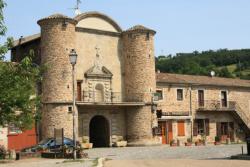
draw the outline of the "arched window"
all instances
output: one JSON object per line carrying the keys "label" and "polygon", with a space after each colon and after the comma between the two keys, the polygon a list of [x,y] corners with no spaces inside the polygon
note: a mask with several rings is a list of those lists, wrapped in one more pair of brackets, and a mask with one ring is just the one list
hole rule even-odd
{"label": "arched window", "polygon": [[95,87],[95,102],[103,102],[104,100],[104,88],[102,84],[97,84]]}

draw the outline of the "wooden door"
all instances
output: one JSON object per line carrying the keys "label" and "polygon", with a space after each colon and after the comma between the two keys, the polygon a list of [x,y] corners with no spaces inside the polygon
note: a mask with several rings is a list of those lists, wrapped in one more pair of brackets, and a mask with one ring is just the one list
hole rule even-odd
{"label": "wooden door", "polygon": [[229,135],[228,130],[229,130],[228,127],[228,122],[222,122],[221,125],[221,141],[226,141],[226,139],[227,139]]}
{"label": "wooden door", "polygon": [[166,126],[166,122],[161,122],[161,134],[162,140],[162,144],[166,144],[167,142],[166,129],[167,131]]}
{"label": "wooden door", "polygon": [[198,90],[198,99],[199,107],[204,107],[204,90]]}
{"label": "wooden door", "polygon": [[82,99],[82,95],[81,82],[77,82],[77,101],[81,101]]}
{"label": "wooden door", "polygon": [[234,123],[233,122],[229,122],[229,135],[231,142],[234,142]]}
{"label": "wooden door", "polygon": [[165,124],[167,124],[167,142],[165,143],[170,144],[171,140],[173,140],[173,134],[172,121],[169,121]]}

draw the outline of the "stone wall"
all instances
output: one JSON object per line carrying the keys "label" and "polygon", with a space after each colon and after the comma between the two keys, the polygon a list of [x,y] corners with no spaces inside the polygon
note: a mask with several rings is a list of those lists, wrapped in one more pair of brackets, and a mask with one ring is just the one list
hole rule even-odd
{"label": "stone wall", "polygon": [[155,73],[155,68],[154,45],[154,35],[149,32],[139,32],[129,31],[123,34],[123,54],[125,66],[125,83],[124,81],[125,86],[126,98],[128,101],[135,100],[141,101],[142,100],[146,102],[151,102],[151,96],[155,91],[156,86]]}
{"label": "stone wall", "polygon": [[[163,91],[163,100],[158,102],[158,110],[162,110],[164,112],[177,112],[181,113],[187,112],[191,113],[193,119],[210,119],[210,134],[207,138],[208,142],[213,142],[216,135],[216,122],[233,122],[235,129],[235,141],[240,141],[244,140],[244,133],[240,132],[237,119],[236,121],[231,113],[230,115],[230,111],[208,111],[198,112],[197,109],[199,108],[198,101],[198,90],[204,90],[204,95],[205,105],[206,107],[206,103],[215,103],[220,102],[221,98],[221,91],[227,91],[228,105],[229,105],[233,102],[237,103],[245,114],[250,118],[250,89],[242,88],[225,87],[205,86],[194,86],[191,88],[187,85],[180,84],[178,85],[173,85],[165,84],[167,85],[158,84],[157,89]],[[183,101],[178,101],[176,96],[177,94],[177,89],[183,89],[184,96]],[[185,137],[191,136],[191,124],[189,127],[190,129]],[[174,138],[178,140],[178,136],[174,134]],[[173,130],[175,127],[174,122],[173,124]],[[197,137],[194,137],[194,140],[197,140]],[[191,92],[191,98],[189,97]]]}
{"label": "stone wall", "polygon": [[[125,97],[126,101],[135,102],[144,102],[152,104],[152,95],[155,91],[156,87],[155,72],[154,42],[154,36],[155,32],[150,31],[152,30],[145,29],[139,26],[135,26],[122,34],[123,48],[123,53],[125,73],[124,83],[125,89]],[[153,144],[152,137],[153,139],[152,132],[153,116],[152,109],[151,105],[135,108],[128,108],[126,112],[127,126],[127,139],[130,145],[142,145]]]}
{"label": "stone wall", "polygon": [[114,142],[122,140],[126,140],[126,129],[125,114],[124,110],[119,108],[105,109],[97,109],[99,108],[94,109],[81,107],[79,109],[79,116],[78,120],[79,124],[79,141],[81,142],[85,141],[89,142],[90,138],[89,133],[90,128],[89,130],[90,123],[92,118],[96,116],[102,116],[106,118],[108,120],[110,128],[110,145],[111,147],[113,143],[114,145]]}
{"label": "stone wall", "polygon": [[42,133],[42,139],[53,137],[54,137],[54,128],[59,129],[63,128],[65,137],[72,138],[73,134],[73,118],[72,113],[68,112],[68,106],[64,104],[48,104],[43,106],[42,111],[41,127]]}
{"label": "stone wall", "polygon": [[54,136],[54,128],[64,128],[66,137],[72,138],[72,114],[68,114],[68,108],[72,103],[72,68],[69,59],[69,54],[71,49],[75,48],[75,27],[76,21],[60,15],[52,16],[38,21],[38,23],[41,27],[41,58],[42,65],[46,66],[46,70],[43,75],[42,88],[42,100],[43,104],[42,111],[42,118],[41,122],[42,126],[42,137],[46,138]]}
{"label": "stone wall", "polygon": [[[82,80],[82,89],[85,91],[90,91],[88,86],[88,82],[84,75],[90,68],[94,66],[94,63],[96,59],[96,47],[98,48],[98,52],[101,66],[104,66],[113,74],[111,87],[113,92],[118,92],[123,94],[124,88],[123,81],[124,83],[123,72],[124,68],[123,67],[123,59],[121,51],[121,41],[119,36],[114,36],[106,34],[97,34],[93,29],[92,33],[84,31],[76,31],[76,49],[78,54],[78,58],[76,66],[77,71],[76,74],[77,80]],[[95,80],[98,82],[98,79]]]}
{"label": "stone wall", "polygon": [[[163,99],[158,102],[158,109],[161,110],[163,111],[161,112],[175,112],[188,113],[190,112],[190,94],[189,87],[187,86],[179,85],[181,86],[175,85],[167,85],[165,86],[157,86],[157,89],[163,91]],[[183,99],[182,101],[178,101],[177,98],[177,89],[182,89],[183,91]]]}

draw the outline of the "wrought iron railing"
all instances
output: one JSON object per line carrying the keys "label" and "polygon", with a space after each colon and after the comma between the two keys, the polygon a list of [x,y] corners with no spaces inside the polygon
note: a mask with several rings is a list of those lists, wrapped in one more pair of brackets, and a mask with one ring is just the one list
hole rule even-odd
{"label": "wrought iron railing", "polygon": [[236,101],[229,101],[225,102],[213,100],[207,100],[203,101],[200,101],[196,104],[198,105],[197,110],[200,111],[231,111],[238,115],[240,118],[249,129],[250,127],[250,118],[246,113],[240,106]]}
{"label": "wrought iron railing", "polygon": [[236,102],[234,101],[228,101],[224,102],[216,100],[206,100],[204,101],[199,101],[197,102],[197,106],[198,110],[215,110],[213,111],[220,110],[235,110],[236,104]]}
{"label": "wrought iron railing", "polygon": [[128,102],[143,102],[148,101],[145,99],[150,99],[152,98],[152,94],[142,93],[130,93],[126,95],[124,93],[118,92],[107,92],[89,91],[83,91],[82,93],[82,97],[77,100],[81,102],[99,103],[111,103]]}

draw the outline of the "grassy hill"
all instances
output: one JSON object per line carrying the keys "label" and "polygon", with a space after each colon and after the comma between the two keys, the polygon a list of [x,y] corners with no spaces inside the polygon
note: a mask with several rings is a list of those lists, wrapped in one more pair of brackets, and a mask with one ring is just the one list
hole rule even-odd
{"label": "grassy hill", "polygon": [[200,52],[195,51],[192,53],[179,53],[175,56],[169,55],[165,56],[165,55],[158,56],[156,59],[156,69],[157,69],[163,72],[174,73],[186,74],[197,75],[209,75],[211,70],[216,72],[216,76],[222,77],[235,78],[250,79],[250,49],[233,50],[221,49],[214,51],[212,50]]}

